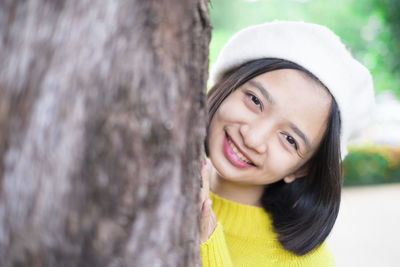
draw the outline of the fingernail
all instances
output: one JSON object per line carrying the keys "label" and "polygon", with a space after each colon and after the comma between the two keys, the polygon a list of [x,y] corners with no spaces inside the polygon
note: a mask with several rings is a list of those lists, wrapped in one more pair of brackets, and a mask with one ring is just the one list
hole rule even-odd
{"label": "fingernail", "polygon": [[210,199],[209,200],[208,198],[207,203],[210,207],[212,204],[212,200]]}

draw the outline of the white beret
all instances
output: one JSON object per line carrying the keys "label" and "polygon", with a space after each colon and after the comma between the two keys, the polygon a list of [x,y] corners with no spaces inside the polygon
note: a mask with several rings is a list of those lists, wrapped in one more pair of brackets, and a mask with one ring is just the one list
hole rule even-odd
{"label": "white beret", "polygon": [[243,29],[232,36],[222,49],[210,73],[210,85],[212,86],[222,77],[225,72],[233,69],[247,62],[263,58],[277,58],[287,60],[302,66],[318,78],[329,90],[338,104],[341,115],[341,146],[342,160],[347,154],[347,144],[351,139],[358,138],[370,122],[375,104],[373,84],[371,75],[367,68],[355,60],[337,35],[325,26],[310,23],[289,21],[275,21],[257,25]]}

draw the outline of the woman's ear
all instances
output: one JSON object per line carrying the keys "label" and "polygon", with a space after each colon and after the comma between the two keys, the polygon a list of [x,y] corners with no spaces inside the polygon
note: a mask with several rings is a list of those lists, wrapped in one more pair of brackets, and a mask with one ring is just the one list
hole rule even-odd
{"label": "woman's ear", "polygon": [[283,179],[285,183],[290,183],[299,178],[301,178],[307,175],[308,173],[308,168],[305,166],[303,166],[292,174],[288,175],[285,177]]}
{"label": "woman's ear", "polygon": [[293,182],[296,178],[294,174],[290,174],[292,175],[289,175],[285,177],[283,178],[285,179],[283,179],[285,183],[289,183]]}

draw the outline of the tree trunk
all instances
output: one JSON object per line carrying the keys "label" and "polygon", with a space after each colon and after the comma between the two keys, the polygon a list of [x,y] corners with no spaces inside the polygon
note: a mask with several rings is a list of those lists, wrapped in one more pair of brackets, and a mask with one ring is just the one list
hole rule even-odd
{"label": "tree trunk", "polygon": [[0,266],[199,266],[199,217],[200,159],[205,131],[205,93],[208,65],[208,49],[210,30],[206,0],[0,0]]}

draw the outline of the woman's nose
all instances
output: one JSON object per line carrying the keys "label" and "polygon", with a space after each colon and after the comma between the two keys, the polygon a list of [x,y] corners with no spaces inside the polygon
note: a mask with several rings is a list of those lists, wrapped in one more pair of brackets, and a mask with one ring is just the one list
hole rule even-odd
{"label": "woman's nose", "polygon": [[252,126],[246,124],[241,126],[239,131],[243,139],[244,145],[251,149],[252,149],[261,154],[266,152],[267,150],[267,138],[265,130],[264,130],[259,127],[250,127]]}

